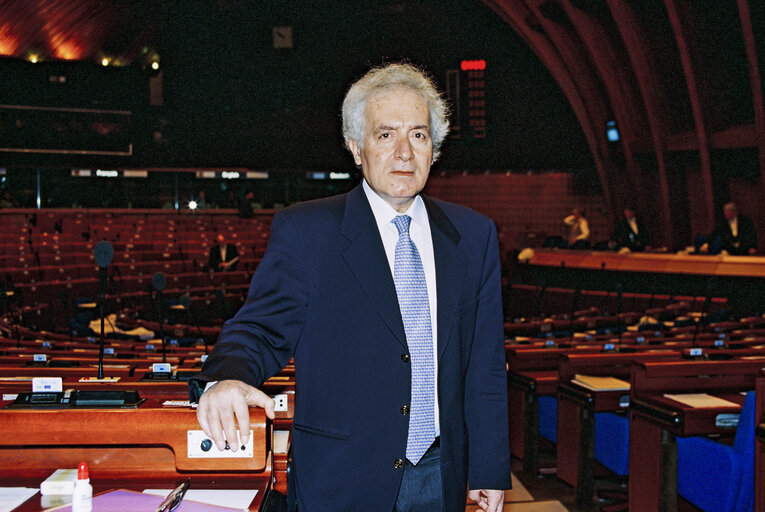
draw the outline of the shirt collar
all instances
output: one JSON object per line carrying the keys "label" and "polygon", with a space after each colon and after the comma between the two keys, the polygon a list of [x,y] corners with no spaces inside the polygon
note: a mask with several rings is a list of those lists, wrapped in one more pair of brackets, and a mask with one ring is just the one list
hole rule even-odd
{"label": "shirt collar", "polygon": [[416,225],[422,226],[427,224],[428,220],[427,211],[422,197],[418,194],[410,206],[404,214],[400,214],[374,191],[364,178],[362,182],[362,186],[380,230],[385,226],[389,226],[394,218],[399,215],[408,215],[412,218],[412,222]]}

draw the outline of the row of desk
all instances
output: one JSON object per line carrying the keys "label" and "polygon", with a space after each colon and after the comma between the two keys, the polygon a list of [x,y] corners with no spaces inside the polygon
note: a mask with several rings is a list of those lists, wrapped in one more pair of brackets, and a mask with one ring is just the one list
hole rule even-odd
{"label": "row of desk", "polygon": [[[565,348],[556,346],[508,344],[511,447],[513,454],[524,459],[524,471],[535,475],[539,468],[540,401],[548,397],[557,398],[556,464],[557,477],[575,487],[578,505],[583,509],[594,508],[596,465],[594,461],[595,447],[595,414],[608,411],[629,420],[629,509],[643,511],[677,511],[677,437],[708,435],[732,436],[731,422],[715,422],[723,415],[740,413],[740,405],[727,408],[691,408],[664,396],[670,393],[708,393],[737,404],[743,403],[743,392],[758,388],[756,419],[763,422],[761,378],[765,377],[765,337],[750,336],[740,341],[743,348],[732,349],[706,344],[705,351],[721,360],[684,359],[690,354],[690,340],[644,342],[621,345],[621,352],[604,350],[605,342],[594,339]],[[617,377],[630,383],[628,389],[589,389],[576,383],[576,375]],[[765,489],[762,455],[758,455],[757,489]],[[764,499],[758,493],[756,510],[765,511]],[[542,421],[551,421],[549,415],[542,414]],[[761,435],[765,439],[765,423]]]}
{"label": "row of desk", "polygon": [[[287,473],[295,393],[294,367],[290,366],[264,383],[262,390],[272,396],[283,395],[287,410],[277,412],[274,421],[267,420],[261,409],[251,409],[252,446],[243,458],[230,451],[218,452],[214,447],[206,452],[200,446],[201,433],[194,408],[188,404],[188,376],[199,371],[204,348],[169,346],[165,358],[173,370],[168,375],[152,372],[152,363],[162,362],[162,354],[146,351],[144,343],[109,340],[109,344],[124,353],[131,349],[134,357],[128,359],[104,358],[105,377],[120,377],[116,382],[80,381],[84,377],[96,377],[98,358],[97,345],[85,340],[47,342],[49,346],[42,346],[42,341],[0,339],[0,418],[0,461],[0,481],[4,487],[36,487],[56,469],[76,467],[83,460],[88,462],[94,493],[117,488],[137,490],[175,487],[177,481],[191,478],[191,489],[243,489],[258,490],[248,510],[265,511],[274,506],[275,491],[287,494]],[[51,403],[46,403],[44,394],[36,396],[37,406],[13,408],[16,398],[31,390],[31,380],[36,377],[61,377],[63,390],[77,390],[71,396],[93,397],[90,393],[109,392],[109,401],[116,396],[131,397],[136,391],[141,401],[120,406],[61,407],[60,396],[51,394]],[[22,512],[41,509],[47,505],[39,493],[15,510]],[[33,362],[33,354],[46,354],[47,362]],[[77,362],[78,366],[63,366],[64,361]]]}

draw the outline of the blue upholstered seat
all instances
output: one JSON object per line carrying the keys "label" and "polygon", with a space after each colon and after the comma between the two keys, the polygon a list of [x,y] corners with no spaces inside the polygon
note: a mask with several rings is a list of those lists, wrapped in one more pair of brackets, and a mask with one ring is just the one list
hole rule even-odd
{"label": "blue upholstered seat", "polygon": [[628,416],[609,412],[595,413],[595,459],[601,464],[619,476],[624,476],[628,474],[629,430]]}
{"label": "blue upholstered seat", "polygon": [[553,395],[544,395],[538,397],[538,410],[539,434],[553,443],[557,443],[557,398]]}
{"label": "blue upholstered seat", "polygon": [[755,443],[754,439],[755,421],[754,415],[755,401],[754,391],[747,394],[740,416],[733,447],[704,437],[678,438],[678,491],[680,495],[706,512],[747,512],[753,510],[754,479],[754,459]]}

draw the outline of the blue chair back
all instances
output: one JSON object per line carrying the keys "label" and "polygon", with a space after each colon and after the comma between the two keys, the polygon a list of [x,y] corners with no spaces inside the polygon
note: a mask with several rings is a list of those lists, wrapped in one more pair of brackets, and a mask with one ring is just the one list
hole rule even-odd
{"label": "blue chair back", "polygon": [[742,478],[742,482],[735,509],[736,512],[748,512],[753,509],[754,493],[754,469],[755,447],[755,391],[749,391],[746,396],[739,419],[739,421],[734,441],[734,448],[741,456],[743,465]]}

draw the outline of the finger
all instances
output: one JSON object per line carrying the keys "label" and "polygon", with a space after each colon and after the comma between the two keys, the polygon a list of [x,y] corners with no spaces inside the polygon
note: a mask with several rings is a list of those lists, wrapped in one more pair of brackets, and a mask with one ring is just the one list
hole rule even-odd
{"label": "finger", "polygon": [[275,416],[274,410],[275,402],[272,398],[256,388],[251,387],[249,391],[247,400],[248,404],[259,407],[264,409],[268,418],[273,420]]}
{"label": "finger", "polygon": [[211,409],[208,415],[209,427],[210,431],[209,434],[219,451],[223,451],[225,447],[225,438],[218,413],[216,409],[211,408]]}
{"label": "finger", "polygon": [[221,422],[227,443],[232,451],[236,451],[239,448],[237,432],[237,423],[234,416],[234,407],[233,402],[221,416]]}
{"label": "finger", "polygon": [[502,508],[504,493],[500,491],[501,492],[488,492],[488,510],[492,512],[500,512]]}
{"label": "finger", "polygon": [[197,409],[196,413],[198,422],[203,431],[208,438],[212,437],[207,417],[208,411],[207,404],[200,399]]}
{"label": "finger", "polygon": [[249,409],[245,400],[238,400],[233,403],[234,410],[234,414],[238,422],[241,445],[244,446],[247,444],[249,436]]}

